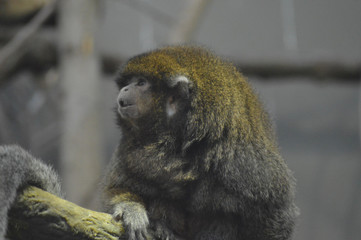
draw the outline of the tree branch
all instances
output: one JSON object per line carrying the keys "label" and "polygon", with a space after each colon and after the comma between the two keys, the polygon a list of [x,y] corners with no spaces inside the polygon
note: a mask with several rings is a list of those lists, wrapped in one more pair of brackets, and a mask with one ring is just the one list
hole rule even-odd
{"label": "tree branch", "polygon": [[9,212],[9,220],[7,238],[14,240],[36,239],[39,240],[60,240],[64,239],[91,240],[99,239],[106,240],[117,240],[124,232],[122,225],[114,220],[110,214],[92,211],[78,206],[70,202],[35,187],[27,187],[19,194],[15,203]]}
{"label": "tree branch", "polygon": [[150,3],[146,1],[132,0],[122,0],[121,2],[128,5],[129,6],[142,13],[143,14],[147,15],[154,20],[162,24],[164,24],[170,27],[176,23],[176,20],[170,15],[160,10],[155,7]]}
{"label": "tree branch", "polygon": [[169,43],[173,44],[178,43],[182,43],[187,42],[191,39],[194,34],[195,30],[199,23],[207,6],[211,2],[208,0],[192,0],[188,1],[188,5],[182,13],[181,17],[179,21],[173,28],[169,37]]}
{"label": "tree branch", "polygon": [[1,49],[0,50],[0,65],[3,72],[11,68],[18,63],[19,59],[25,54],[24,51],[20,51],[24,46],[31,38],[40,27],[44,21],[48,18],[55,9],[56,8],[57,0],[53,0],[52,2],[44,6],[35,17],[31,20],[29,24],[19,31],[10,42]]}
{"label": "tree branch", "polygon": [[[355,62],[354,64],[337,62],[311,62],[307,63],[287,62],[251,62],[234,59],[233,62],[242,73],[248,77],[255,77],[264,80],[269,79],[276,80],[287,79],[295,77],[303,78],[309,78],[316,81],[336,81],[352,83],[358,83],[361,79],[361,62]],[[36,41],[32,41],[27,46],[27,52],[18,63],[5,71],[4,66],[0,66],[0,86],[17,71],[23,69],[27,69],[34,72],[40,72],[58,64],[58,54],[54,42],[56,38],[55,32],[42,30],[35,37]],[[114,75],[126,58],[115,55],[103,55],[101,57],[101,64],[103,73]],[[5,41],[7,36],[11,36],[11,33],[0,35],[0,41]],[[0,31],[4,33],[12,30],[0,27]]]}

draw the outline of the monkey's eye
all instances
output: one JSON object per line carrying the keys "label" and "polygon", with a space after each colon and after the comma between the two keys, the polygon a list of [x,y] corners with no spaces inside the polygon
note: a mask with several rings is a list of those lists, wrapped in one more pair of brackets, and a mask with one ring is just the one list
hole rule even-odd
{"label": "monkey's eye", "polygon": [[136,85],[139,86],[144,86],[146,84],[146,80],[144,79],[139,79],[139,80]]}

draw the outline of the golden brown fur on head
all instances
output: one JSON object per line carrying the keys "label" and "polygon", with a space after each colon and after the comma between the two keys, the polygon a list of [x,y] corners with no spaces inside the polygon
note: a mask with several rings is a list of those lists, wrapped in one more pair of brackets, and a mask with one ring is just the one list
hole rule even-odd
{"label": "golden brown fur on head", "polygon": [[173,78],[177,76],[184,76],[190,80],[190,91],[192,91],[191,107],[186,126],[192,129],[191,134],[199,140],[207,135],[211,139],[218,140],[226,131],[230,138],[241,138],[247,141],[258,139],[263,142],[269,147],[273,148],[272,144],[273,140],[273,134],[269,127],[268,117],[254,93],[252,89],[244,78],[231,63],[223,60],[204,48],[191,46],[171,46],[158,49],[136,57],[129,60],[122,72],[123,75],[139,74],[159,80],[161,85]]}

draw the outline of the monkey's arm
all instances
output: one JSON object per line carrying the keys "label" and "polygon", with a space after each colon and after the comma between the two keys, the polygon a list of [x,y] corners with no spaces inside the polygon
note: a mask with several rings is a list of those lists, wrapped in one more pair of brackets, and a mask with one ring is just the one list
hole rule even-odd
{"label": "monkey's arm", "polygon": [[61,190],[57,174],[53,170],[53,169],[32,156],[28,152],[17,146],[0,146],[0,239],[3,239],[6,232],[8,219],[8,212],[15,199],[19,188],[27,184],[35,186],[59,196],[62,196]]}
{"label": "monkey's arm", "polygon": [[105,192],[107,200],[107,206],[112,214],[114,219],[118,221],[122,220],[128,236],[129,240],[140,240],[147,239],[147,228],[149,224],[148,216],[143,202],[140,197],[126,190],[113,188],[114,189],[106,189]]}

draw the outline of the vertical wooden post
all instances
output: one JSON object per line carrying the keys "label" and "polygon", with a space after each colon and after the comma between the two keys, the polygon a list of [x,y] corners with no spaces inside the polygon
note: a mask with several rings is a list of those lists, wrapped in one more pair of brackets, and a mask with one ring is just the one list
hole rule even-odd
{"label": "vertical wooden post", "polygon": [[60,0],[59,23],[60,56],[61,68],[61,79],[64,92],[63,106],[64,120],[62,142],[62,162],[60,163],[64,188],[68,200],[87,207],[93,196],[92,194],[96,189],[101,170],[102,154],[100,114],[99,110],[100,106],[100,68],[99,61],[95,46],[95,32],[97,28],[97,10],[98,4],[97,0]]}

